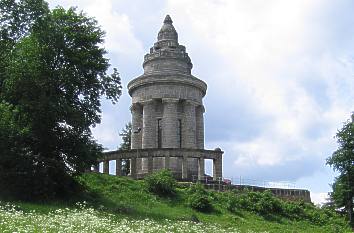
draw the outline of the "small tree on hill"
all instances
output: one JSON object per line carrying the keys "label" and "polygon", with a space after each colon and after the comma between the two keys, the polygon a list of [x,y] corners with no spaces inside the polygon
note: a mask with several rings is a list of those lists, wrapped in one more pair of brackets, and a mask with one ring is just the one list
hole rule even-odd
{"label": "small tree on hill", "polygon": [[354,182],[354,112],[351,116],[351,119],[344,123],[343,128],[339,130],[336,135],[337,141],[339,145],[338,149],[327,160],[327,164],[333,167],[334,170],[339,172],[340,174],[336,179],[333,185],[333,192],[331,193],[331,197],[334,201],[337,207],[344,207],[348,214],[348,216],[351,226],[354,226],[353,211]]}
{"label": "small tree on hill", "polygon": [[122,131],[118,135],[122,137],[122,141],[119,147],[119,150],[130,150],[131,148],[131,142],[132,126],[131,122],[130,122],[126,124],[124,129],[122,129]]}
{"label": "small tree on hill", "polygon": [[[126,124],[124,129],[122,129],[121,133],[118,134],[122,137],[122,141],[120,145],[119,150],[130,150],[131,148],[131,142],[132,126],[131,122],[130,122]],[[123,159],[122,162],[122,172],[124,175],[128,175],[130,172],[130,160],[128,159]]]}

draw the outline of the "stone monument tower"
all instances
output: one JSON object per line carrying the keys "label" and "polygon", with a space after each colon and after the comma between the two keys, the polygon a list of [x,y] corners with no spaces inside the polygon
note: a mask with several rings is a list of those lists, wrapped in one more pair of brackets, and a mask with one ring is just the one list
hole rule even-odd
{"label": "stone monument tower", "polygon": [[[213,180],[220,180],[222,176],[222,151],[218,148],[214,150],[204,150],[204,108],[202,100],[206,93],[207,86],[205,82],[191,75],[192,64],[184,46],[178,43],[178,35],[172,23],[171,17],[167,15],[161,29],[158,34],[157,41],[145,56],[143,64],[144,74],[130,81],[128,85],[129,94],[132,98],[131,112],[132,116],[132,141],[131,150],[121,151],[123,150],[105,152],[103,158],[97,162],[103,162],[103,173],[109,173],[109,161],[116,160],[116,175],[122,175],[122,160],[130,160],[130,176],[135,179],[140,178],[157,170],[164,169],[170,169],[177,179],[194,181],[205,179],[205,159],[213,160]],[[94,172],[99,170],[98,165],[94,167]]]}
{"label": "stone monument tower", "polygon": [[[205,174],[205,159],[213,160],[213,181],[222,181],[222,149],[208,150],[204,149],[204,108],[202,100],[206,93],[207,84],[191,74],[192,64],[184,46],[178,43],[178,35],[172,23],[171,17],[167,15],[158,34],[157,41],[150,49],[149,53],[145,55],[143,65],[144,73],[127,84],[129,93],[132,98],[131,112],[132,116],[132,141],[131,150],[121,150],[105,152],[103,158],[99,159],[93,169],[95,172],[99,172],[99,163],[103,162],[103,173],[109,174],[110,161],[115,160],[116,164],[116,176],[128,175],[122,169],[122,160],[130,160],[130,177],[136,179],[142,178],[146,175],[161,169],[170,169],[177,179],[191,181],[209,181],[209,176]],[[292,196],[310,200],[310,193],[306,190],[271,189],[274,195],[285,197]],[[254,187],[260,191],[266,188]]]}
{"label": "stone monument tower", "polygon": [[[206,93],[207,86],[205,82],[191,75],[192,64],[185,47],[178,43],[178,35],[172,23],[173,23],[169,15],[167,15],[159,32],[157,38],[157,42],[150,48],[150,52],[144,56],[143,68],[145,73],[131,81],[128,85],[129,93],[132,98],[132,104],[131,108],[133,133],[132,134],[132,149],[163,148],[171,148],[204,149],[204,119],[203,121],[204,108],[202,100]],[[169,169],[178,176],[181,174],[182,158],[170,158],[169,165]],[[190,158],[188,161],[188,172],[189,176],[197,175],[198,171],[198,163],[197,159]],[[147,160],[142,158],[137,160],[137,171],[138,175],[147,173]],[[153,170],[164,168],[166,158],[160,158],[154,160]]]}

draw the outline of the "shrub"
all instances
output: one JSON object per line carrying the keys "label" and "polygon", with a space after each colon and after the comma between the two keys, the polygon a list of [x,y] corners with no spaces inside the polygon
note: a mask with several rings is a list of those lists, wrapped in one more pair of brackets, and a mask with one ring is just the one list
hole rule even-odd
{"label": "shrub", "polygon": [[236,211],[240,209],[244,206],[241,205],[241,200],[240,195],[234,192],[227,192],[226,194],[225,192],[226,202],[226,209],[231,212],[233,213],[238,212]]}
{"label": "shrub", "polygon": [[282,210],[282,205],[281,201],[277,198],[276,198],[269,190],[258,194],[260,195],[257,203],[256,204],[256,211],[261,214],[263,215],[270,214],[281,213],[283,209]]}
{"label": "shrub", "polygon": [[235,212],[239,209],[242,209],[250,211],[263,215],[275,213],[282,213],[283,211],[282,201],[274,196],[270,191],[266,191],[262,193],[260,192],[251,192],[247,191],[242,193],[236,192],[231,192],[228,194],[226,194],[227,198],[226,205],[227,210],[231,212]]}
{"label": "shrub", "polygon": [[212,209],[211,199],[208,193],[201,184],[198,183],[190,187],[189,192],[188,203],[190,207],[196,210],[203,212],[208,212],[212,211],[213,207]]}
{"label": "shrub", "polygon": [[173,177],[173,174],[168,170],[161,170],[159,171],[154,173],[146,177],[145,180],[147,187],[149,191],[156,194],[160,196],[171,196],[175,194],[176,190],[176,181]]}
{"label": "shrub", "polygon": [[301,219],[304,215],[304,211],[303,207],[299,202],[295,202],[285,201],[282,205],[283,211],[286,216],[293,219]]}

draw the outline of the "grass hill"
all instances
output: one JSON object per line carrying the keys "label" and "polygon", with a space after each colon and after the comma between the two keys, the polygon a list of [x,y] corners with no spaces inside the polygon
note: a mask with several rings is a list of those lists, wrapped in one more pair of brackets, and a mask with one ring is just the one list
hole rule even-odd
{"label": "grass hill", "polygon": [[[320,233],[331,232],[351,232],[343,217],[339,216],[331,210],[318,208],[308,203],[293,203],[282,201],[266,193],[237,193],[201,192],[197,195],[193,194],[198,188],[177,187],[174,196],[162,197],[150,192],[145,181],[137,181],[129,178],[112,176],[101,174],[88,173],[76,178],[85,187],[86,191],[66,202],[61,201],[41,203],[17,202],[0,201],[0,232],[214,232],[316,232]],[[211,204],[210,208],[199,211],[190,204],[193,197],[198,199],[197,203],[202,205],[205,201]],[[204,195],[204,199],[198,198],[199,194]]]}

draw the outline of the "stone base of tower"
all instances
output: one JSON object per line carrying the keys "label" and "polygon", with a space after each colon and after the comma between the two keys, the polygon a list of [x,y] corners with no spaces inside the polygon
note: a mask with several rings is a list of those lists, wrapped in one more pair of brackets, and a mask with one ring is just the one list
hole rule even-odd
{"label": "stone base of tower", "polygon": [[219,149],[214,150],[169,148],[165,148],[161,149],[135,149],[124,151],[113,151],[104,153],[104,157],[97,162],[103,162],[103,166],[104,173],[109,173],[109,161],[114,160],[116,161],[116,174],[121,174],[121,161],[124,159],[129,159],[131,166],[131,172],[129,176],[135,179],[141,179],[152,173],[163,169],[167,169],[171,171],[176,179],[179,180],[190,181],[203,180],[205,176],[205,159],[209,159],[213,161],[213,179],[218,180],[222,179],[222,156],[223,152]]}
{"label": "stone base of tower", "polygon": [[[171,171],[173,175],[176,180],[193,180],[197,179],[198,173],[198,159],[196,158],[188,158],[187,161],[187,178],[182,178],[182,174],[183,158],[175,157],[173,157],[169,158],[169,163],[166,158],[162,157],[155,157],[153,160],[153,172],[155,172],[163,169],[167,169]],[[137,160],[137,179],[142,179],[146,176],[150,174],[148,170],[148,159],[146,158],[140,158],[138,159]],[[166,164],[168,163],[170,164],[167,168]]]}

